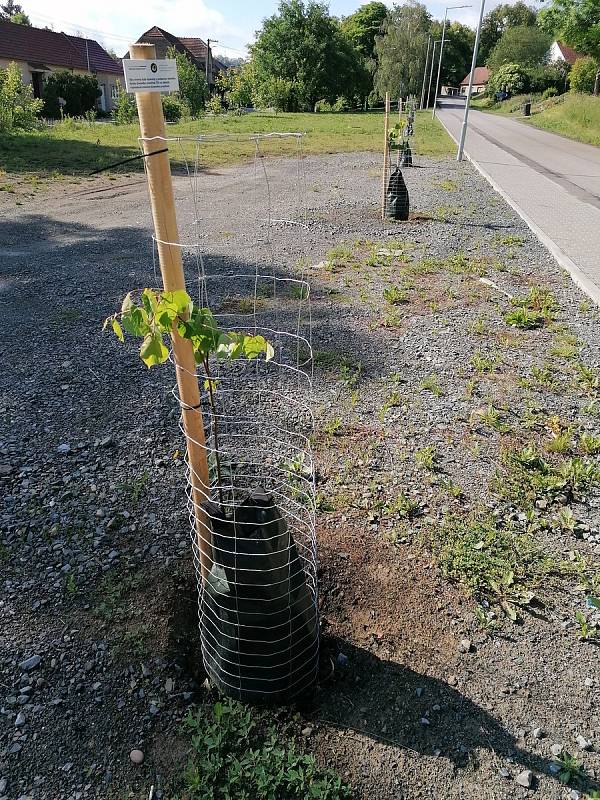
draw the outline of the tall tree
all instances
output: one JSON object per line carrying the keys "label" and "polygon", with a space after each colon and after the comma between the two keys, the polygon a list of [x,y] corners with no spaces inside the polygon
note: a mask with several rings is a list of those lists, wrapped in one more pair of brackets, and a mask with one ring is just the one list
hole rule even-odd
{"label": "tall tree", "polygon": [[10,17],[10,21],[14,23],[27,26],[31,26],[31,22],[29,16],[21,11],[14,14]]}
{"label": "tall tree", "polygon": [[308,109],[313,110],[316,102],[322,98],[333,102],[340,94],[350,98],[368,92],[368,76],[362,58],[341,30],[338,22],[330,16],[326,5],[310,0],[281,0],[277,13],[264,20],[262,29],[257,34],[257,41],[251,48],[252,62],[257,91],[263,81],[274,87],[275,79],[286,82],[285,103],[286,110]]}
{"label": "tall tree", "polygon": [[431,17],[425,6],[415,0],[409,0],[403,5],[393,7],[384,23],[382,35],[377,37],[375,47],[378,64],[375,80],[375,87],[381,96],[388,90],[393,98],[409,94],[420,94],[427,46],[427,38],[431,25]]}
{"label": "tall tree", "polygon": [[12,16],[19,13],[23,13],[23,10],[21,6],[13,0],[5,0],[5,2],[0,5],[0,18],[6,20],[10,20]]}
{"label": "tall tree", "polygon": [[498,6],[485,15],[482,23],[479,53],[481,62],[486,63],[491,51],[507,29],[512,27],[523,26],[532,27],[536,25],[537,17],[536,11],[521,0],[512,5],[507,3]]}
{"label": "tall tree", "polygon": [[[584,55],[590,55],[600,62],[600,0],[551,0],[550,5],[540,12],[540,24],[543,29]],[[597,96],[600,92],[600,68],[596,76],[594,92]]]}
{"label": "tall tree", "polygon": [[[469,27],[458,22],[452,22],[446,29],[444,49],[442,56],[441,79],[441,85],[447,85],[457,87],[470,70],[475,37],[475,32]],[[443,23],[435,21],[432,25],[431,32],[434,40],[441,40]]]}
{"label": "tall tree", "polygon": [[373,59],[375,55],[375,42],[376,36],[380,35],[383,23],[387,17],[388,9],[384,3],[375,0],[362,6],[355,12],[341,21],[341,29],[350,40],[358,52],[366,59]]}
{"label": "tall tree", "polygon": [[536,27],[518,26],[507,29],[492,51],[487,61],[488,66],[493,71],[505,64],[517,64],[528,67],[538,66],[543,63],[552,43],[551,37],[543,31]]}
{"label": "tall tree", "polygon": [[205,101],[208,94],[208,89],[204,72],[195,66],[185,53],[179,52],[174,46],[167,49],[167,57],[175,59],[177,64],[177,70],[179,82],[179,94],[181,99],[188,107],[192,115],[197,115],[201,112],[205,105]]}

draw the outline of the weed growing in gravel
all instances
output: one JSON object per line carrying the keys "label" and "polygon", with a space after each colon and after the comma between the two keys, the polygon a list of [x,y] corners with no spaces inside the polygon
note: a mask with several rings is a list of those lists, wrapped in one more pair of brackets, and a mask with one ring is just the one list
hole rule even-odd
{"label": "weed growing in gravel", "polygon": [[571,509],[567,506],[566,506],[559,509],[556,515],[556,522],[561,529],[570,533],[574,532],[577,524],[577,520]]}
{"label": "weed growing in gravel", "polygon": [[405,289],[395,286],[391,286],[384,289],[383,294],[385,300],[391,305],[396,305],[408,302],[408,294]]}
{"label": "weed growing in gravel", "polygon": [[422,380],[418,387],[422,391],[429,391],[437,397],[443,396],[444,392],[441,387],[437,375],[431,374]]}
{"label": "weed growing in gravel", "polygon": [[470,275],[484,275],[487,270],[485,262],[481,259],[471,259],[462,252],[458,252],[447,257],[441,264],[442,267],[453,274]]}
{"label": "weed growing in gravel", "polygon": [[[551,391],[556,391],[560,388],[560,384],[557,378],[554,368],[550,365],[546,365],[542,367],[534,366],[531,371],[532,382],[538,386]],[[530,384],[525,380],[522,384],[527,388]]]}
{"label": "weed growing in gravel", "polygon": [[402,396],[399,392],[394,390],[387,397],[383,404],[379,415],[381,420],[383,421],[387,412],[392,408],[399,407],[403,404],[403,400]]}
{"label": "weed growing in gravel", "polygon": [[458,186],[453,180],[449,179],[445,179],[445,180],[437,182],[434,185],[437,187],[450,192],[454,192],[458,190]]}
{"label": "weed growing in gravel", "polygon": [[555,436],[547,442],[545,446],[546,451],[550,453],[564,453],[570,450],[573,442],[573,428],[570,426],[553,435]]}
{"label": "weed growing in gravel", "polygon": [[557,335],[551,348],[549,354],[555,357],[568,360],[576,358],[579,354],[581,349],[581,344],[576,336],[568,333],[563,332]]}
{"label": "weed growing in gravel", "polygon": [[463,495],[463,491],[461,486],[453,481],[452,478],[440,477],[438,482],[440,487],[448,492],[449,495],[455,499],[460,499]]}
{"label": "weed growing in gravel", "polygon": [[343,425],[342,419],[339,417],[335,417],[327,422],[323,427],[323,429],[326,435],[331,436],[339,435],[342,429]]}
{"label": "weed growing in gravel", "polygon": [[390,329],[401,327],[404,321],[404,317],[402,315],[394,305],[391,309],[386,312],[382,321],[381,322],[382,327]]}
{"label": "weed growing in gravel", "polygon": [[465,388],[465,396],[468,400],[472,397],[474,392],[477,387],[478,383],[477,379],[473,378],[467,381]]}
{"label": "weed growing in gravel", "polygon": [[494,243],[505,246],[522,246],[526,240],[523,237],[516,235],[511,234],[505,235],[497,234],[494,238]]}
{"label": "weed growing in gravel", "polygon": [[503,469],[492,479],[492,488],[500,496],[525,509],[532,507],[537,500],[544,499],[548,502],[555,502],[562,498],[568,503],[580,496],[585,491],[600,484],[600,470],[591,460],[574,457],[565,459],[556,464],[551,464],[542,457],[532,443],[519,449],[509,449],[504,452],[502,458]]}
{"label": "weed growing in gravel", "polygon": [[586,617],[579,609],[575,614],[575,619],[579,626],[579,638],[583,641],[588,641],[597,639],[600,635],[600,628],[589,623]]}
{"label": "weed growing in gravel", "polygon": [[470,323],[468,327],[469,332],[475,335],[483,335],[486,333],[486,329],[485,320],[481,318],[477,318],[477,319]]}
{"label": "weed growing in gravel", "polygon": [[435,472],[439,466],[437,465],[438,458],[436,450],[434,446],[430,445],[423,448],[415,452],[415,461],[418,466],[431,472]]}
{"label": "weed growing in gravel", "polygon": [[354,253],[352,248],[350,246],[343,244],[339,244],[328,251],[325,263],[329,265],[329,271],[335,271],[347,266],[349,262],[353,260]]}
{"label": "weed growing in gravel", "polygon": [[147,484],[150,478],[150,473],[147,471],[138,476],[117,485],[117,489],[118,489],[125,494],[136,504],[144,493],[145,493]]}
{"label": "weed growing in gravel", "polygon": [[566,750],[555,760],[560,767],[558,775],[559,781],[565,785],[569,784],[574,780],[581,780],[584,776],[584,772],[582,766],[575,757],[571,756]]}
{"label": "weed growing in gravel", "polygon": [[494,371],[498,363],[498,359],[488,355],[483,354],[480,350],[477,350],[470,359],[470,362],[478,374],[490,373]]}
{"label": "weed growing in gravel", "polygon": [[505,434],[511,431],[511,426],[507,423],[503,421],[503,415],[501,411],[491,404],[488,404],[488,406],[475,412],[474,417],[479,419],[484,424],[502,434]]}
{"label": "weed growing in gravel", "polygon": [[415,515],[420,507],[418,502],[408,497],[401,491],[394,499],[387,502],[383,509],[386,514],[397,516],[401,518],[409,518]]}
{"label": "weed growing in gravel", "polygon": [[579,387],[586,393],[593,396],[600,386],[600,379],[597,370],[588,366],[581,362],[579,362],[574,365],[576,373],[576,379]]}
{"label": "weed growing in gravel", "polygon": [[600,436],[583,432],[580,437],[578,445],[583,451],[585,453],[589,455],[593,455],[600,452]]}
{"label": "weed growing in gravel", "polygon": [[212,800],[216,798],[231,800],[272,800],[276,798],[328,800],[350,800],[351,791],[333,771],[318,768],[313,756],[299,752],[293,742],[285,744],[279,731],[243,705],[232,700],[218,702],[206,713],[198,712],[194,715],[190,712],[183,722],[191,740],[192,754],[182,779],[184,792],[180,800]]}
{"label": "weed growing in gravel", "polygon": [[548,289],[541,287],[532,287],[526,296],[512,299],[511,303],[515,308],[504,317],[507,324],[521,328],[529,329],[541,327],[552,320],[557,309],[557,304],[553,295]]}
{"label": "weed growing in gravel", "polygon": [[491,514],[483,513],[466,517],[448,516],[433,533],[433,546],[443,574],[448,578],[458,582],[479,599],[498,603],[512,620],[517,619],[517,608],[529,605],[535,597],[534,590],[543,585],[549,576],[560,573],[560,568],[551,557],[535,544],[529,536],[522,534],[510,527],[501,527]]}

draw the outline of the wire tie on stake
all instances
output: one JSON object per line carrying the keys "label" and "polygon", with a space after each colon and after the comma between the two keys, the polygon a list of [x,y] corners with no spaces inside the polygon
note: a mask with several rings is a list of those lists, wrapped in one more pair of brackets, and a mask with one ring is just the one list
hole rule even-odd
{"label": "wire tie on stake", "polygon": [[147,153],[143,153],[114,163],[93,171],[89,173],[89,176],[95,175],[113,168],[119,166],[141,159],[148,158],[148,157],[163,153],[168,152],[168,148],[164,148]]}

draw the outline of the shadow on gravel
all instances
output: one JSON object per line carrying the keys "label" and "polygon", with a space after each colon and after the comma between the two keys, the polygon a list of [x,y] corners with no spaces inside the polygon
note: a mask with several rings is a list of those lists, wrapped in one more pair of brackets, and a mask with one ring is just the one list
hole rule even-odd
{"label": "shadow on gravel", "polygon": [[[515,738],[489,713],[442,680],[413,671],[409,667],[381,659],[364,649],[339,639],[322,637],[322,659],[336,662],[336,669],[329,681],[321,689],[317,707],[313,712],[316,719],[341,730],[351,730],[388,746],[394,746],[431,757],[435,755],[449,760],[458,769],[477,766],[477,750],[488,749],[509,764],[513,763],[512,777],[525,769],[559,780],[557,774],[550,769],[556,762],[523,749]],[[577,784],[579,789],[589,792],[600,785],[585,777]],[[338,657],[340,653],[348,660],[340,667]]]}

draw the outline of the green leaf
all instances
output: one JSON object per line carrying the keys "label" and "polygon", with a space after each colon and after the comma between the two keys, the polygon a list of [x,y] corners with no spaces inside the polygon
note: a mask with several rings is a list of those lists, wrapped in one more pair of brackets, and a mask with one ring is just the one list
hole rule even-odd
{"label": "green leaf", "polygon": [[121,308],[121,314],[125,314],[129,312],[133,306],[133,304],[131,292],[129,292],[123,300]]}
{"label": "green leaf", "polygon": [[589,595],[586,599],[586,603],[589,608],[593,608],[597,610],[600,610],[600,598],[594,597]]}
{"label": "green leaf", "polygon": [[160,333],[149,333],[145,336],[144,341],[140,349],[140,357],[149,368],[155,365],[163,363],[168,359],[169,352],[164,344]]}
{"label": "green leaf", "polygon": [[115,334],[120,341],[124,343],[124,337],[123,332],[121,326],[116,318],[112,318],[112,328]]}

